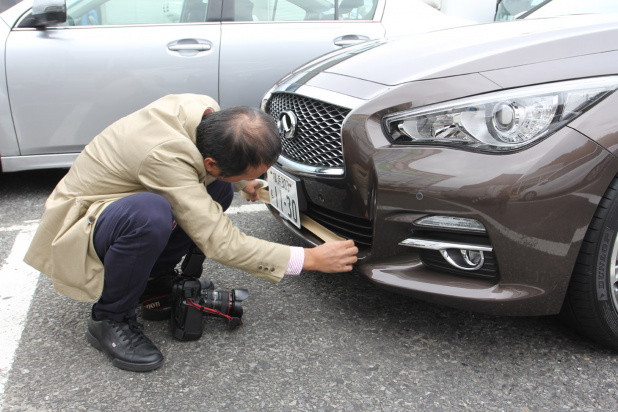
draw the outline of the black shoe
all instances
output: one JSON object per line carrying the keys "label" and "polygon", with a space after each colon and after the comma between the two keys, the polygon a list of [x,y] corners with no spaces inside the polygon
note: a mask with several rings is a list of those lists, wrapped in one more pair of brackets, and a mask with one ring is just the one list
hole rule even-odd
{"label": "black shoe", "polygon": [[87,339],[90,344],[103,352],[112,359],[113,365],[119,368],[131,371],[148,371],[156,369],[162,364],[164,359],[162,354],[158,349],[143,333],[143,326],[133,318],[126,318],[121,322],[117,322],[107,319],[97,321],[91,316],[88,322],[88,326]]}

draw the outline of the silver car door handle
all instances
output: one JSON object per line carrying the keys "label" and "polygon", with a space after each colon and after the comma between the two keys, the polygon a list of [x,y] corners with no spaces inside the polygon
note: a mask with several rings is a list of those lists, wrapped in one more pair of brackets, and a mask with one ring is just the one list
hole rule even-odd
{"label": "silver car door handle", "polygon": [[179,51],[183,50],[194,51],[207,51],[211,49],[211,46],[207,44],[175,44],[177,45],[172,45],[168,46],[168,49],[172,51]]}
{"label": "silver car door handle", "polygon": [[353,45],[357,44],[370,40],[370,38],[366,36],[362,35],[343,35],[345,36],[341,36],[334,39],[334,44],[337,46],[347,47]]}
{"label": "silver car door handle", "polygon": [[207,51],[211,50],[213,45],[210,41],[204,39],[190,38],[186,38],[173,41],[167,44],[168,50],[175,52],[179,52],[180,55],[189,56],[197,55],[200,52]]}

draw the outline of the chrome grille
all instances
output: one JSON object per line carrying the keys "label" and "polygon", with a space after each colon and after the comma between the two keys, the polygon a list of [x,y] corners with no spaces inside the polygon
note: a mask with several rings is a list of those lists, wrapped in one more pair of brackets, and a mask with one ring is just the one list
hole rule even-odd
{"label": "chrome grille", "polygon": [[300,163],[311,166],[334,167],[344,167],[344,162],[340,132],[343,121],[351,110],[316,100],[288,93],[274,93],[269,100],[265,109],[275,120],[279,120],[279,115],[285,111],[292,111],[296,116],[298,120],[297,130],[293,139],[282,138],[282,154],[287,158]]}

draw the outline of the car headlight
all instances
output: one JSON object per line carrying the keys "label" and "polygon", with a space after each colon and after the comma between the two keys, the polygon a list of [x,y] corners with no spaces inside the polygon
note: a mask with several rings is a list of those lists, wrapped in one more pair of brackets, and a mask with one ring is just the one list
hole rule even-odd
{"label": "car headlight", "polygon": [[488,151],[507,151],[521,148],[553,133],[577,117],[618,88],[618,76],[605,77],[556,83],[495,92],[414,109],[386,116],[383,121],[385,129],[394,144],[434,144],[455,145],[472,149]]}

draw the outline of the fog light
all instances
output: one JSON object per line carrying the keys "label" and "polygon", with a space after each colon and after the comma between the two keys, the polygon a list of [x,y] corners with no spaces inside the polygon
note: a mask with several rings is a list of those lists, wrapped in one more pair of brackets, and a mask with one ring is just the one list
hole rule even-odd
{"label": "fog light", "polygon": [[468,271],[480,269],[483,265],[485,260],[484,255],[482,250],[475,250],[459,249],[459,253],[457,253],[456,249],[444,249],[439,251],[445,259],[452,265],[457,268]]}
{"label": "fog light", "polygon": [[482,223],[474,219],[446,216],[428,216],[415,221],[414,224],[418,226],[446,229],[467,231],[481,233],[486,233],[486,229]]}
{"label": "fog light", "polygon": [[484,255],[482,251],[466,250],[460,250],[460,252],[466,263],[470,265],[471,266],[475,266],[480,265],[479,268],[484,262]]}
{"label": "fog light", "polygon": [[484,252],[492,252],[492,248],[489,246],[463,243],[459,243],[416,238],[409,238],[400,242],[399,245],[417,248],[433,250],[437,250],[449,264],[459,269],[469,271],[478,270],[484,265],[485,261]]}

